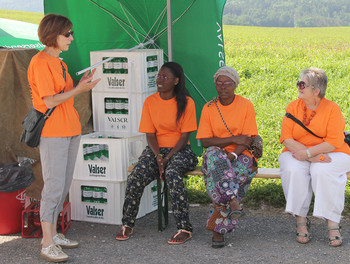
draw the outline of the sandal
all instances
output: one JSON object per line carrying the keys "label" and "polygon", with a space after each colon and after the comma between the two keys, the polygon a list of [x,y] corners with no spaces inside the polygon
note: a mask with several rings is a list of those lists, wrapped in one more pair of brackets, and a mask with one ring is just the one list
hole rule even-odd
{"label": "sandal", "polygon": [[224,234],[223,236],[222,234],[222,239],[223,240],[219,241],[214,240],[214,235],[212,238],[212,247],[215,248],[221,248],[225,246]]}
{"label": "sandal", "polygon": [[[300,244],[305,244],[309,242],[311,238],[310,233],[301,233],[297,232],[297,242],[302,243]],[[298,223],[297,221],[297,226],[296,226],[297,228],[301,226],[306,226],[308,230],[310,228],[311,224],[310,220],[306,217],[306,222],[300,222]],[[306,238],[306,240],[304,241],[299,239],[301,238]]]}
{"label": "sandal", "polygon": [[[341,227],[342,226],[338,225],[333,227],[328,227],[328,231],[338,231],[340,235],[341,236],[330,236],[329,239],[329,245],[333,247],[337,247],[342,245],[342,237],[340,233]],[[333,244],[334,241],[336,241],[340,243]]]}
{"label": "sandal", "polygon": [[245,213],[243,209],[239,209],[241,210],[235,210],[229,213],[227,217],[231,220],[236,220],[245,215]]}
{"label": "sandal", "polygon": [[[187,240],[191,239],[192,235],[192,232],[183,229],[179,229],[177,233],[171,237],[168,241],[169,244],[182,244],[186,242]],[[176,238],[180,235],[184,233],[186,233],[187,234],[180,236],[177,240]]]}
{"label": "sandal", "polygon": [[115,239],[121,241],[123,241],[128,240],[133,233],[133,228],[129,227],[131,226],[123,225],[122,228],[116,236]]}

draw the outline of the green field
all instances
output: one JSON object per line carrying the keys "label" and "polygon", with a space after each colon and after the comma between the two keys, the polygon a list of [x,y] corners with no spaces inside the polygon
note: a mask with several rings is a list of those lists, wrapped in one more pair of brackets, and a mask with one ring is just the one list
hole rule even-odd
{"label": "green field", "polygon": [[[330,28],[264,28],[258,27],[224,26],[225,51],[226,55],[226,64],[236,69],[241,77],[241,83],[235,92],[253,101],[255,108],[259,133],[263,137],[264,143],[264,155],[259,162],[259,167],[279,167],[277,160],[282,148],[279,142],[281,121],[288,103],[297,98],[296,82],[299,78],[299,74],[303,69],[313,66],[324,69],[328,77],[328,87],[325,97],[338,103],[346,120],[350,120],[350,101],[348,97],[350,81],[350,27]],[[350,128],[348,123],[346,129]]]}
{"label": "green field", "polygon": [[17,20],[21,21],[35,24],[39,24],[44,15],[43,13],[31,12],[22,11],[10,10],[0,9],[0,18],[10,19],[15,20]]}

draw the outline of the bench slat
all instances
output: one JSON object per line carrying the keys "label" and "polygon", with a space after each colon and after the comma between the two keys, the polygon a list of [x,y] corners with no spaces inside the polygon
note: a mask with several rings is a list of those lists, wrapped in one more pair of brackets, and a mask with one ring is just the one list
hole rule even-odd
{"label": "bench slat", "polygon": [[[280,169],[278,168],[258,168],[258,171],[257,175],[253,178],[268,178],[272,179],[276,178],[276,179],[280,178]],[[201,166],[196,166],[195,170],[186,172],[185,174],[186,176],[190,175],[199,176],[203,176],[203,174],[201,170]],[[127,168],[127,172],[130,173],[134,167],[136,165],[134,164]],[[348,181],[350,178],[350,172],[348,172],[347,175]]]}

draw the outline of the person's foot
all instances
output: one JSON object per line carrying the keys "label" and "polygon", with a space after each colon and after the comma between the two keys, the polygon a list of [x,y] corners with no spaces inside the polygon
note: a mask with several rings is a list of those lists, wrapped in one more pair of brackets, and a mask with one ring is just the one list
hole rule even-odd
{"label": "person's foot", "polygon": [[308,228],[309,230],[311,224],[308,218],[302,217],[297,217],[297,242],[302,243],[300,244],[305,244],[309,242],[311,237],[308,231]]}
{"label": "person's foot", "polygon": [[225,246],[224,235],[216,232],[213,232],[212,243],[212,247],[215,248],[221,248]]}
{"label": "person's foot", "polygon": [[68,255],[63,252],[60,246],[53,244],[51,244],[51,245],[45,248],[42,248],[40,254],[41,258],[42,258],[50,262],[60,262],[67,261],[68,259]]}
{"label": "person's foot", "polygon": [[337,247],[341,245],[342,245],[342,237],[340,231],[341,228],[339,224],[335,224],[337,225],[330,225],[328,226],[329,236],[329,245],[333,247]]}
{"label": "person's foot", "polygon": [[53,240],[55,244],[61,246],[63,248],[75,248],[79,246],[79,243],[76,241],[68,239],[61,233],[57,233],[53,238]]}
{"label": "person's foot", "polygon": [[130,227],[126,225],[125,224],[117,234],[115,238],[116,240],[123,241],[129,239],[133,232],[133,228]]}
{"label": "person's foot", "polygon": [[177,233],[172,236],[168,241],[169,244],[182,244],[186,242],[187,240],[191,239],[192,235],[192,232],[183,229],[179,229]]}

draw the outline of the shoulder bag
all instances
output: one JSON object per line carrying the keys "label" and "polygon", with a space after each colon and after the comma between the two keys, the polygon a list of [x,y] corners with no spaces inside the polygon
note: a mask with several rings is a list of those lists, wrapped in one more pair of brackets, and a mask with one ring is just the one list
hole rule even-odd
{"label": "shoulder bag", "polygon": [[[30,147],[36,147],[39,145],[40,141],[41,133],[46,120],[48,119],[56,107],[49,109],[44,113],[42,113],[38,111],[33,107],[32,106],[25,118],[22,122],[23,131],[20,137],[20,142],[24,142],[25,143]],[[64,80],[66,80],[66,74],[65,69],[62,63],[61,62],[62,67]],[[64,89],[60,92],[60,93],[64,93]]]}
{"label": "shoulder bag", "polygon": [[[320,139],[324,138],[317,135],[314,133],[309,129],[298,119],[291,114],[289,113],[285,113],[285,116],[290,119],[294,121],[308,132],[318,138],[322,138]],[[350,147],[350,133],[348,132],[344,132],[345,139],[344,140]]]}

